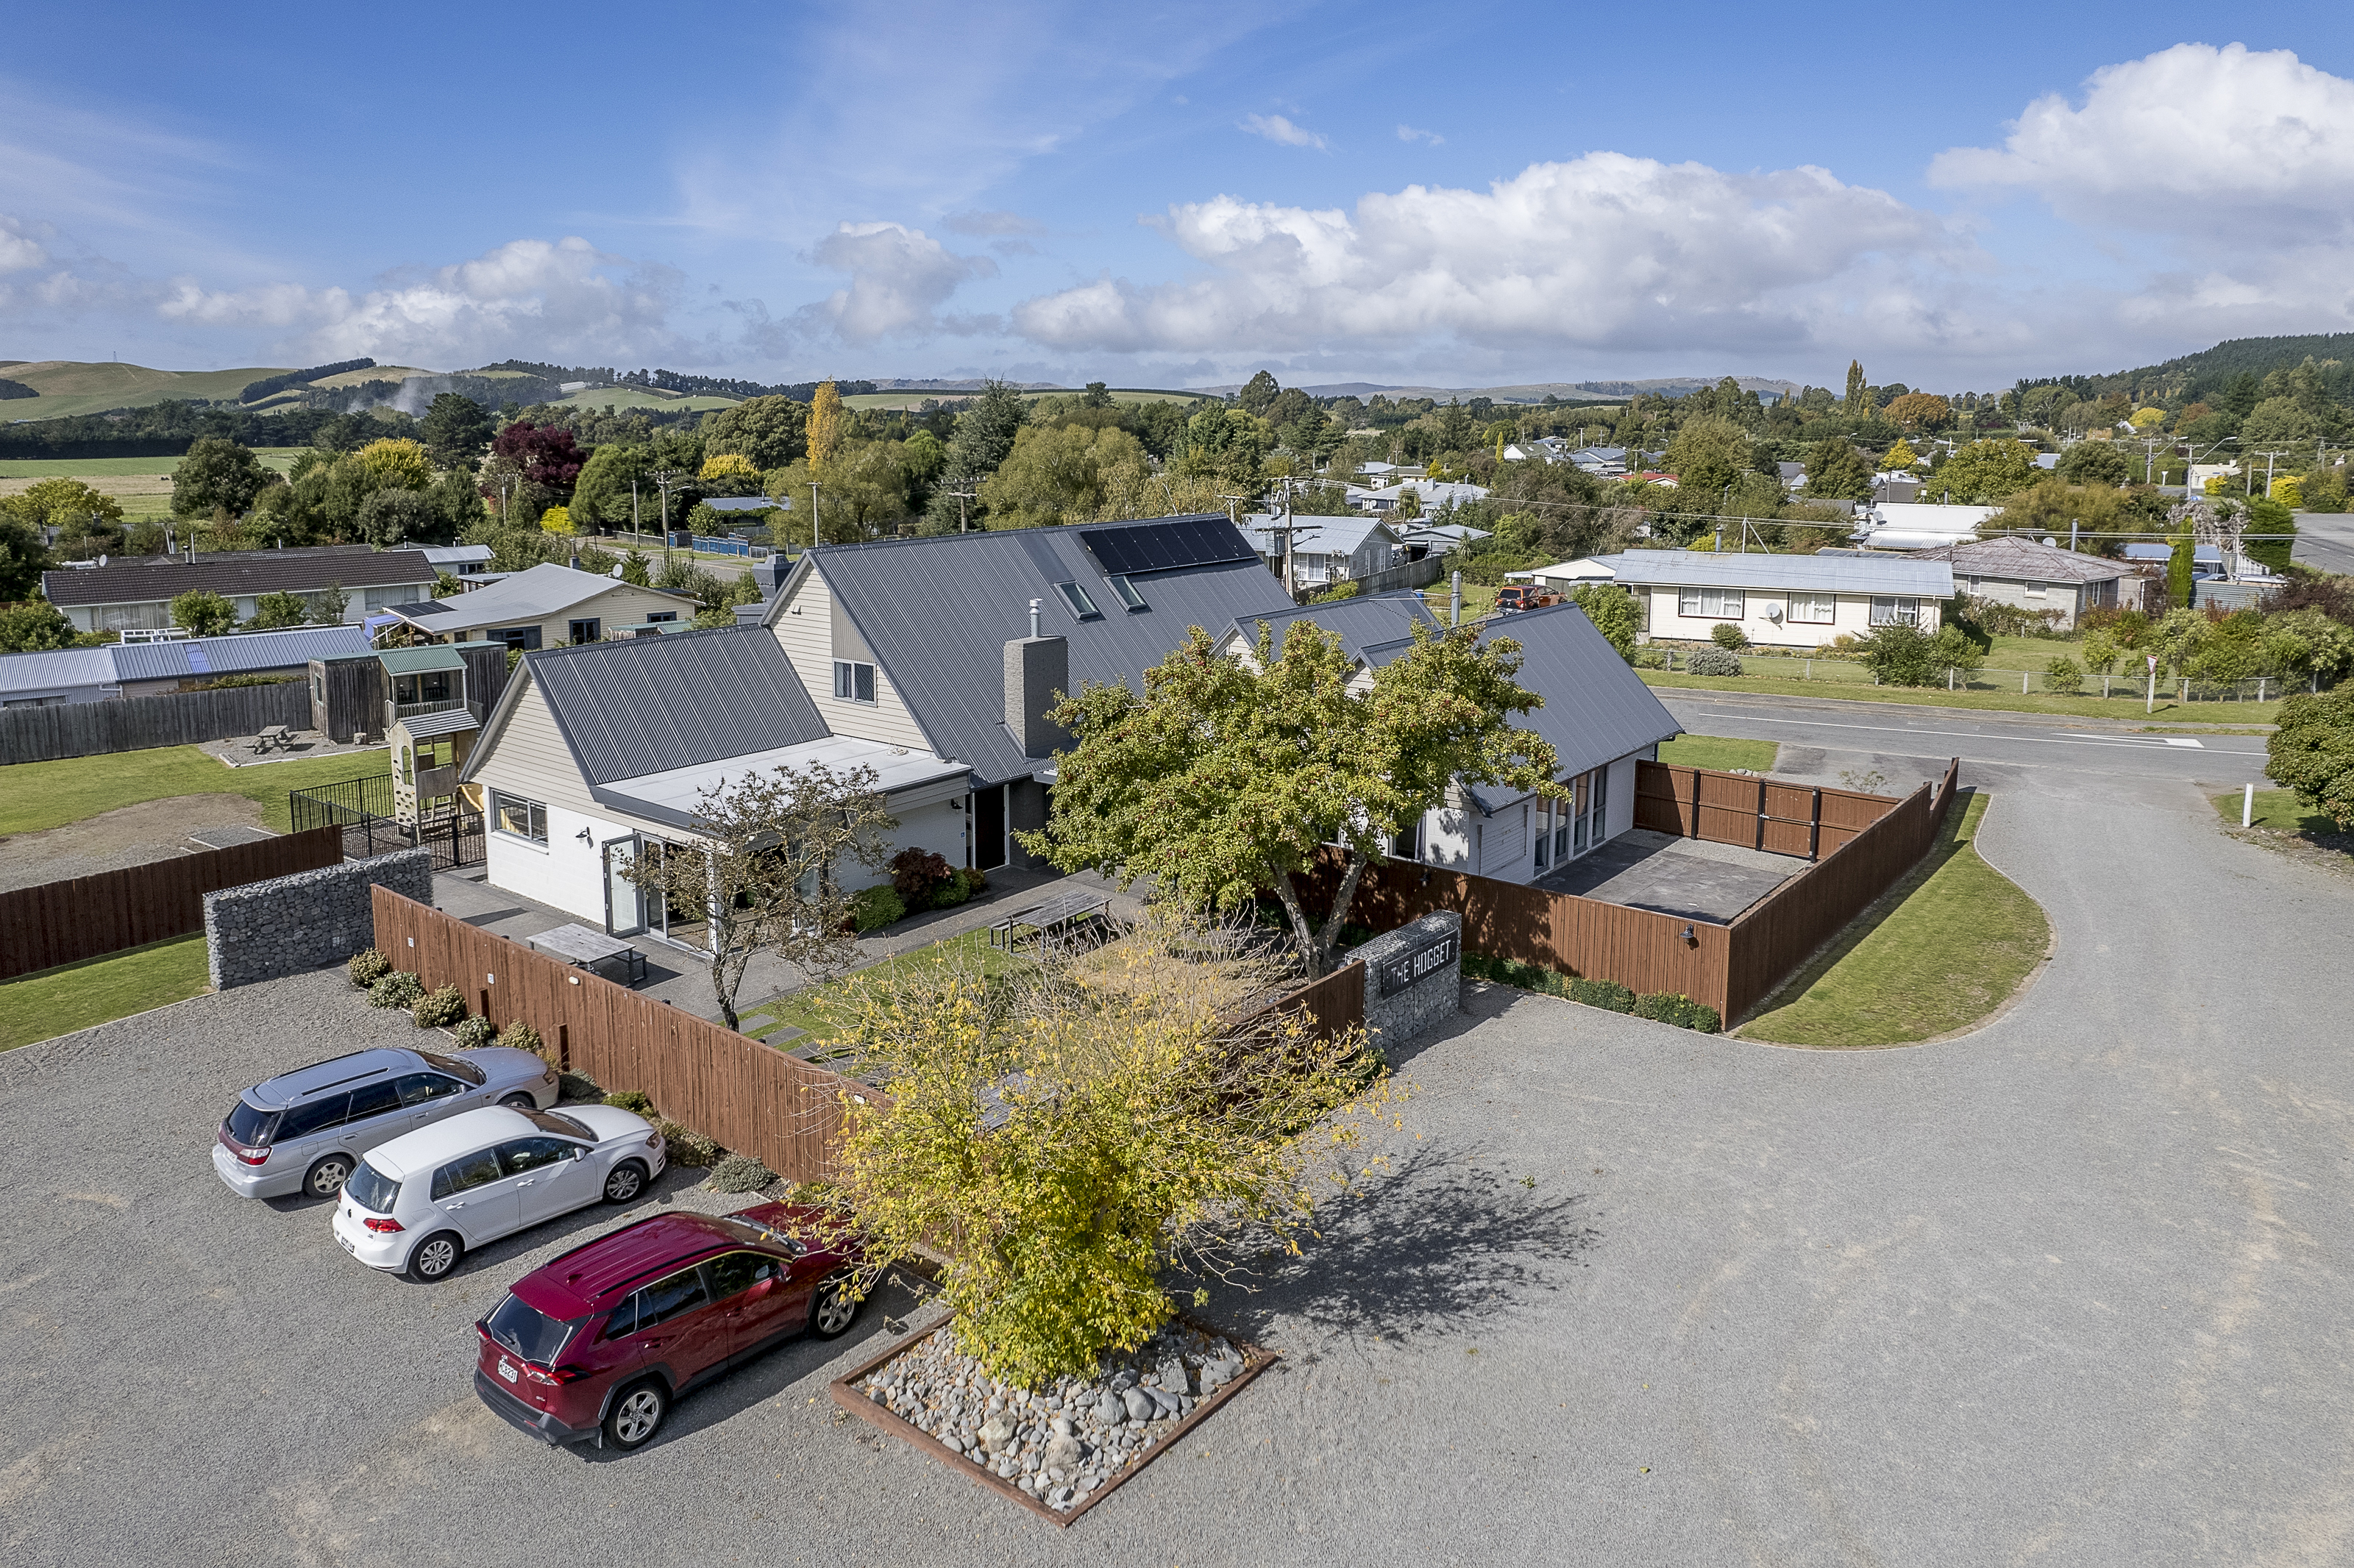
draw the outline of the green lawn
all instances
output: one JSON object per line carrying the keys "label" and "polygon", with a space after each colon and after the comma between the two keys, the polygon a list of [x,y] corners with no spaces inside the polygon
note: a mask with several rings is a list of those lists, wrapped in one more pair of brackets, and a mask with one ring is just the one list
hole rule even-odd
{"label": "green lawn", "polygon": [[389,766],[384,750],[231,768],[191,745],[0,767],[0,836],[53,828],[144,801],[207,793],[241,793],[260,805],[264,826],[282,832],[290,827],[288,791],[385,770]]}
{"label": "green lawn", "polygon": [[0,982],[0,1051],[47,1039],[202,994],[208,987],[207,951],[204,936],[197,934],[148,945]]}
{"label": "green lawn", "polygon": [[[1947,692],[1940,689],[1875,686],[1850,678],[1830,679],[1822,675],[1823,663],[1817,663],[1817,679],[1745,673],[1736,677],[1694,676],[1684,671],[1637,670],[1638,675],[1652,687],[1755,693],[1978,710],[2041,713],[2076,717],[2124,719],[2161,716],[2182,724],[2256,725],[2274,723],[2279,703],[2177,702],[2161,688],[2155,707],[2146,715],[2141,703],[2127,697],[2071,697],[2006,691]],[[1750,661],[1747,670],[1791,662],[1780,660]]]}
{"label": "green lawn", "polygon": [[1028,965],[1029,960],[992,946],[985,927],[944,939],[858,970],[828,986],[787,993],[742,1013],[742,1033],[761,1040],[788,1030],[823,1037],[831,1027],[832,1008],[852,989],[892,984],[900,975],[945,959],[979,965],[982,975],[992,978]]}
{"label": "green lawn", "polygon": [[[2257,789],[2252,826],[2292,832],[2334,835],[2341,831],[2327,813],[2301,806],[2293,789]],[[2236,828],[2241,824],[2243,799],[2241,791],[2232,791],[2210,797],[2224,824]]]}
{"label": "green lawn", "polygon": [[1784,1000],[1740,1027],[1744,1038],[1822,1047],[1867,1047],[1914,1042],[1960,1032],[2005,1004],[2047,954],[2051,928],[2038,904],[1979,857],[1973,842],[1989,804],[1988,795],[1973,792],[1957,820],[1949,812],[1943,835],[1924,862],[1779,993]]}
{"label": "green lawn", "polygon": [[1728,771],[1744,770],[1761,774],[1772,771],[1779,746],[1772,741],[1691,735],[1687,734],[1660,744],[1658,760],[1666,764]]}

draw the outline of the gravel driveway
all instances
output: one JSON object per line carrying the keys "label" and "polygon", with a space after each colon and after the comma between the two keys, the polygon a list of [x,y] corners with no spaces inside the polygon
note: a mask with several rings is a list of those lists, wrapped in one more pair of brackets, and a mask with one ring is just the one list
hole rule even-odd
{"label": "gravel driveway", "polygon": [[[324,976],[279,981],[0,1056],[0,1304],[11,1374],[0,1395],[0,1547],[11,1563],[891,1563],[1119,1564],[2324,1563],[2354,1556],[2354,1339],[2348,1315],[2354,980],[2345,958],[2354,884],[2223,836],[2190,784],[1982,767],[1995,799],[1979,846],[2052,912],[2058,952],[2020,1004],[1975,1037],[1908,1050],[1819,1054],[1704,1038],[1543,998],[1476,991],[1462,1023],[1402,1054],[1421,1091],[1376,1195],[1329,1217],[1322,1247],[1255,1297],[1222,1288],[1207,1315],[1265,1340],[1288,1358],[1172,1455],[1063,1534],[832,1412],[822,1383],[880,1331],[873,1310],[851,1342],[791,1348],[683,1404],[662,1440],[627,1457],[536,1447],[487,1414],[469,1390],[473,1319],[512,1277],[615,1216],[595,1210],[485,1252],[438,1290],[369,1274],[339,1253],[319,1207],[239,1202],[209,1174],[206,1143],[233,1093],[273,1068],[409,1032]],[[652,1201],[704,1203],[680,1174]]]}

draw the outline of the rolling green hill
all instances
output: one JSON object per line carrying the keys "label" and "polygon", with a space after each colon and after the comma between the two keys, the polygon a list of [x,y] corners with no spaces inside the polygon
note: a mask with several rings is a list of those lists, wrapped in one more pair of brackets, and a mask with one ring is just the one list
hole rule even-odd
{"label": "rolling green hill", "polygon": [[4,408],[8,419],[46,419],[185,399],[231,399],[253,381],[281,373],[288,367],[260,366],[207,371],[175,372],[116,362],[47,362],[18,364],[5,370],[5,377],[32,387],[40,397],[12,399]]}

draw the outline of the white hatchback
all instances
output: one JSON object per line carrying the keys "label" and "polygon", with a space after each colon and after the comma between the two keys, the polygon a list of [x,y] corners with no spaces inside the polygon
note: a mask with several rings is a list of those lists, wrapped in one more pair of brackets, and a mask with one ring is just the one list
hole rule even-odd
{"label": "white hatchback", "polygon": [[665,1140],[647,1120],[627,1110],[595,1104],[546,1111],[493,1107],[470,1111],[372,1149],[346,1181],[333,1223],[337,1240],[360,1262],[429,1283],[448,1276],[467,1251],[600,1200],[619,1205],[633,1201],[666,1166]]}

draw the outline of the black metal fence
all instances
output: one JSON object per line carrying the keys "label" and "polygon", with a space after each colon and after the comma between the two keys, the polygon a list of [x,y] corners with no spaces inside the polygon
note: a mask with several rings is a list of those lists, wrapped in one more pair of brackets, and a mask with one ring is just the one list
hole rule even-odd
{"label": "black metal fence", "polygon": [[480,813],[462,809],[421,820],[413,829],[396,820],[393,779],[386,772],[290,791],[290,810],[294,831],[332,825],[342,829],[345,858],[358,860],[420,845],[431,850],[436,871],[455,869],[481,863],[484,859],[483,821]]}

